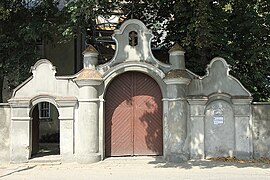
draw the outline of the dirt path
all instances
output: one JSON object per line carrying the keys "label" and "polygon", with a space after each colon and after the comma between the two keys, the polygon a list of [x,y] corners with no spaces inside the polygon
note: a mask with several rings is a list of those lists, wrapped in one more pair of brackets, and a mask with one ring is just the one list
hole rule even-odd
{"label": "dirt path", "polygon": [[28,179],[26,180],[33,179],[77,179],[75,180],[84,179],[124,180],[128,179],[133,180],[162,180],[199,179],[237,179],[252,180],[256,179],[260,180],[265,179],[270,179],[270,165],[261,163],[237,163],[214,161],[189,161],[185,163],[174,164],[172,163],[167,163],[151,158],[111,158],[98,163],[88,165],[76,164],[77,163],[63,164],[56,163],[44,164],[32,163],[17,165],[4,165],[0,166],[0,179]]}

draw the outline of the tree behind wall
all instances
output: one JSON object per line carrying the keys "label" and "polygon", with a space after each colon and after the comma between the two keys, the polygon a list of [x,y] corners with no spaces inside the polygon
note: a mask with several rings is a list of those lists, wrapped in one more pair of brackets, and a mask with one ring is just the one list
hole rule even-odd
{"label": "tree behind wall", "polygon": [[42,58],[40,53],[37,44],[44,39],[49,39],[55,32],[56,22],[58,10],[56,6],[57,4],[52,0],[35,1],[15,0],[6,0],[0,2],[0,51],[1,55],[0,66],[0,102],[3,101],[2,93],[4,77],[6,80],[10,92],[31,74],[29,74],[30,67],[38,58]]}
{"label": "tree behind wall", "polygon": [[[204,69],[213,57],[218,56],[224,57],[232,67],[231,73],[251,92],[255,101],[270,101],[270,91],[270,4],[265,0],[201,0],[182,0],[176,1],[160,0],[161,6],[160,11],[160,15],[164,17],[167,13],[167,17],[173,17],[168,21],[167,28],[168,34],[167,39],[167,43],[171,41],[177,41],[185,48],[186,52],[187,67],[194,72],[200,75],[204,75]],[[164,11],[165,7],[171,11]]]}
{"label": "tree behind wall", "polygon": [[95,24],[95,18],[99,15],[107,15],[116,10],[122,12],[126,15],[126,18],[137,18],[143,21],[152,30],[156,37],[152,46],[162,48],[166,51],[171,47],[173,42],[178,42],[183,46],[186,51],[186,64],[189,69],[200,75],[204,75],[206,66],[214,56],[220,56],[225,58],[232,67],[232,74],[242,82],[253,95],[255,101],[261,100],[265,101],[269,100],[270,94],[270,39],[269,35],[270,29],[270,4],[265,0],[225,0],[221,1],[217,0],[181,0],[177,1],[165,0],[124,1],[120,0],[82,0],[70,1],[62,10],[56,9],[57,5],[56,1],[50,0],[44,0],[36,6],[30,8],[24,5],[23,0],[17,1],[8,0],[1,3],[0,45],[1,51],[0,77],[8,77],[10,90],[16,87],[22,80],[29,76],[27,73],[30,67],[36,59],[37,49],[35,42],[45,37],[47,38],[60,32],[65,38],[73,38],[77,29],[84,33]]}

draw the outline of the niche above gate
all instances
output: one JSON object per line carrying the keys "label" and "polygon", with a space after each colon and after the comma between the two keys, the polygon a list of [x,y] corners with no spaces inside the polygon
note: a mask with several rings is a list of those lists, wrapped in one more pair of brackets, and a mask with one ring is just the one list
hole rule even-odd
{"label": "niche above gate", "polygon": [[114,57],[107,63],[99,66],[97,70],[101,72],[105,72],[110,68],[122,63],[137,62],[141,62],[150,64],[161,69],[166,69],[170,68],[170,66],[159,61],[153,56],[151,49],[151,41],[154,36],[150,30],[140,21],[136,19],[131,19],[124,22],[119,29],[115,31],[112,37],[115,41],[116,45],[116,49]]}

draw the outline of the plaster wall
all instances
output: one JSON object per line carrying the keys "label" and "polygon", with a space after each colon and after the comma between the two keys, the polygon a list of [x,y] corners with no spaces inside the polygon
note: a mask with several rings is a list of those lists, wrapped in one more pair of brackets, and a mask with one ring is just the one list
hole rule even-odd
{"label": "plaster wall", "polygon": [[190,158],[189,157],[188,144],[189,139],[187,137],[187,126],[188,106],[186,98],[186,84],[178,84],[178,82],[181,82],[181,79],[174,79],[174,81],[170,79],[169,82],[166,78],[165,82],[169,84],[167,84],[168,106],[168,119],[167,124],[166,126],[168,130],[167,131],[168,137],[169,138],[164,141],[168,142],[168,146],[166,147],[167,155],[166,159],[172,162],[178,162],[185,161]]}
{"label": "plaster wall", "polygon": [[193,96],[194,95],[202,95],[209,96],[213,93],[226,93],[231,95],[232,96],[251,96],[251,95],[243,86],[238,80],[229,74],[230,69],[229,66],[225,60],[221,58],[217,57],[218,58],[214,58],[208,66],[206,70],[207,70],[207,74],[201,78],[197,78],[192,80],[189,86],[188,94]]}
{"label": "plaster wall", "polygon": [[10,150],[10,135],[9,137],[10,129],[10,108],[8,104],[3,104],[5,103],[1,104],[0,105],[0,142],[0,164],[3,163],[8,163],[10,160],[10,154],[9,156]]}
{"label": "plaster wall", "polygon": [[[230,104],[223,100],[216,100],[207,105],[205,115],[205,154],[206,158],[215,157],[228,157],[228,156],[232,157],[234,153],[235,147],[235,125],[233,113],[233,110]],[[216,113],[219,111],[220,115]],[[219,122],[217,118],[221,119],[220,120]]]}
{"label": "plaster wall", "polygon": [[252,105],[252,109],[253,123],[252,121],[253,127],[253,142],[254,154],[254,158],[259,158],[263,157],[270,158],[270,150],[269,152],[270,146],[270,103],[255,103]]}
{"label": "plaster wall", "polygon": [[42,95],[40,94],[46,95],[50,94],[51,96],[58,97],[70,96],[74,97],[74,96],[78,95],[78,88],[73,79],[76,78],[76,75],[72,76],[64,77],[56,77],[55,75],[56,71],[54,66],[47,60],[44,59],[39,61],[32,67],[32,71],[33,75],[22,84],[15,89],[13,95],[17,97],[15,98],[26,97],[32,97],[32,98],[37,95]]}

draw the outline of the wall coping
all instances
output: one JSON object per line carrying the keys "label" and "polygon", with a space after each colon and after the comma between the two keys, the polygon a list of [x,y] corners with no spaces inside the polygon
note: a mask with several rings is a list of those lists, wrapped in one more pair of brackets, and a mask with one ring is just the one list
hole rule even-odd
{"label": "wall coping", "polygon": [[10,104],[8,103],[0,103],[0,108],[3,107],[10,107]]}
{"label": "wall coping", "polygon": [[252,102],[252,105],[270,105],[270,102]]}

